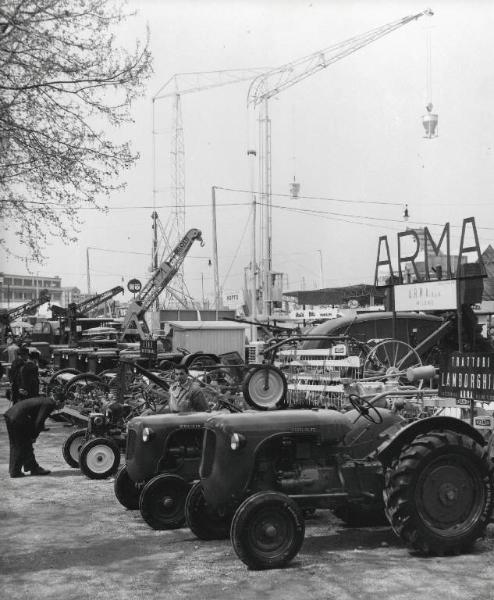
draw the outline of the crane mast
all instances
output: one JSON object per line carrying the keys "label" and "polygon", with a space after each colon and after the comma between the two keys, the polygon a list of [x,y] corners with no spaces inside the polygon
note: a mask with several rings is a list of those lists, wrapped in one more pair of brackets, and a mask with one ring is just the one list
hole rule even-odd
{"label": "crane mast", "polygon": [[168,285],[180,268],[194,241],[198,239],[203,247],[202,232],[198,229],[190,229],[176,246],[171,253],[161,264],[141,290],[135,299],[129,303],[128,309],[122,325],[121,336],[122,340],[128,334],[138,334],[140,339],[145,339],[149,334],[149,330],[144,320],[144,316],[147,311],[157,299],[159,295]]}
{"label": "crane mast", "polygon": [[[157,144],[159,131],[156,107],[158,101],[169,99],[172,103],[172,113],[170,159],[169,173],[171,177],[170,186],[173,207],[166,225],[165,242],[170,239],[171,243],[164,251],[170,252],[173,243],[181,239],[185,232],[185,159],[184,128],[182,114],[182,96],[251,80],[256,76],[266,71],[266,68],[247,68],[198,72],[178,73],[169,78],[160,88],[152,100],[153,113],[152,117],[153,127],[153,207],[156,207],[156,198],[158,193],[157,172],[157,158],[158,148]],[[186,289],[181,271],[178,272],[175,287],[178,294],[172,294],[183,306],[187,306],[186,295]],[[153,255],[152,269],[156,269],[158,265],[156,233],[156,228],[154,224]]]}
{"label": "crane mast", "polygon": [[10,326],[10,323],[36,309],[40,306],[50,301],[50,296],[47,290],[42,290],[39,297],[32,300],[18,307],[13,308],[1,314],[0,318],[2,325],[2,343],[4,343],[7,336],[12,333]]}
{"label": "crane mast", "polygon": [[259,144],[260,148],[259,159],[259,167],[262,233],[261,240],[261,272],[263,309],[268,317],[271,313],[272,304],[271,297],[272,281],[271,277],[272,265],[272,230],[271,165],[271,123],[268,106],[269,99],[287,89],[401,27],[425,15],[433,16],[432,9],[427,9],[419,13],[408,16],[364,33],[261,74],[251,82],[247,97],[247,104],[253,106],[262,105],[262,113],[259,119]]}

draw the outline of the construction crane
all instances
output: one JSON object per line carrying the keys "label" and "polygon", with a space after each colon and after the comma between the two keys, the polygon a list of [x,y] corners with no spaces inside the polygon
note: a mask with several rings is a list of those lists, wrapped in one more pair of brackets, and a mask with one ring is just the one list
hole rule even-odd
{"label": "construction crane", "polygon": [[67,309],[56,305],[51,306],[52,316],[65,321],[68,332],[68,345],[73,347],[76,343],[77,333],[77,319],[86,315],[92,310],[98,306],[106,302],[118,294],[124,292],[124,288],[120,286],[116,286],[104,292],[93,296],[78,303],[69,303]]}
{"label": "construction crane", "polygon": [[202,247],[204,244],[202,238],[202,232],[197,229],[190,229],[173,250],[166,260],[161,263],[147,283],[143,287],[135,298],[129,303],[125,317],[122,326],[120,336],[122,340],[127,336],[137,336],[140,340],[149,339],[150,335],[149,329],[144,319],[146,311],[150,308],[177,273],[181,266],[194,241],[199,240]]}
{"label": "construction crane", "polygon": [[260,150],[259,154],[260,166],[260,183],[262,234],[261,243],[261,261],[263,297],[263,309],[267,315],[271,314],[272,232],[271,171],[271,125],[268,108],[268,100],[274,96],[357,51],[384,36],[407,24],[416,20],[425,15],[433,16],[432,9],[427,9],[419,13],[408,16],[364,33],[261,74],[253,80],[248,90],[247,103],[255,107],[263,103],[263,114],[260,118]]}
{"label": "construction crane", "polygon": [[[184,235],[185,231],[185,158],[184,135],[181,99],[183,95],[195,93],[215,88],[251,80],[256,76],[266,71],[266,68],[241,69],[181,73],[175,74],[164,83],[152,99],[153,107],[153,206],[156,207],[156,199],[158,192],[156,178],[157,131],[156,124],[156,102],[168,98],[173,100],[172,125],[172,134],[170,154],[170,165],[172,201],[173,208],[165,227],[164,242],[170,241],[164,252],[170,252],[172,245]],[[157,213],[155,209],[152,216],[153,220],[153,232],[152,267],[155,271],[158,267]],[[186,298],[185,288],[181,271],[177,275],[176,289],[179,297]]]}
{"label": "construction crane", "polygon": [[25,315],[30,314],[42,305],[50,301],[50,296],[48,290],[41,290],[40,296],[22,305],[0,313],[1,335],[1,343],[4,344],[8,335],[12,335],[11,324],[14,321]]}

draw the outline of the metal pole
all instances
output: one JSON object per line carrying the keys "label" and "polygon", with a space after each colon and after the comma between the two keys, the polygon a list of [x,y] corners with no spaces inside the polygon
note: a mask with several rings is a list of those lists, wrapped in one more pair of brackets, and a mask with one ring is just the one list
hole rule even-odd
{"label": "metal pole", "polygon": [[320,261],[320,289],[323,289],[324,285],[323,280],[324,282],[323,275],[323,270],[322,251],[320,250],[318,250]]}
{"label": "metal pole", "polygon": [[89,251],[89,247],[87,247],[86,250],[86,259],[87,279],[87,294],[89,295],[91,294],[90,275],[90,270]]}
{"label": "metal pole", "polygon": [[[257,208],[254,179],[254,174],[256,151],[254,150],[248,150],[247,154],[250,158],[250,183],[252,194],[252,226],[251,249],[250,295],[251,297],[251,317],[253,321],[257,320],[257,306],[256,261],[256,216]],[[251,336],[250,341],[253,342],[257,341],[257,325],[251,325]]]}
{"label": "metal pole", "polygon": [[264,198],[265,206],[265,245],[264,284],[264,294],[263,303],[266,316],[271,315],[271,281],[272,259],[272,237],[271,232],[272,228],[271,185],[271,136],[268,103],[267,97],[264,102],[265,112],[265,141],[264,166],[265,172],[264,176],[265,190]]}
{"label": "metal pole", "polygon": [[215,308],[217,311],[220,307],[220,291],[219,280],[218,261],[217,238],[216,213],[216,189],[214,185],[212,188],[212,227],[213,249],[213,257],[214,279]]}

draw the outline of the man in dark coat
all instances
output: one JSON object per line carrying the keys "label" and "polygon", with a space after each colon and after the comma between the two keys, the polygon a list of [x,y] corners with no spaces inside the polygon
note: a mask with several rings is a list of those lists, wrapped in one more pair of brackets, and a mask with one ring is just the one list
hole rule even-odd
{"label": "man in dark coat", "polygon": [[50,471],[41,467],[37,462],[34,453],[33,443],[37,440],[39,433],[43,430],[45,420],[55,408],[59,408],[60,405],[50,398],[42,397],[33,397],[13,404],[4,414],[9,437],[10,447],[9,474],[11,478],[23,477],[22,468],[33,475],[48,475]]}
{"label": "man in dark coat", "polygon": [[18,402],[22,397],[19,392],[21,385],[21,372],[28,358],[29,352],[27,347],[22,346],[19,350],[17,358],[11,363],[9,374],[9,379],[11,386],[10,398],[12,403]]}
{"label": "man in dark coat", "polygon": [[38,358],[38,353],[32,350],[28,355],[28,359],[22,367],[21,372],[20,385],[21,389],[20,393],[22,398],[31,398],[39,396],[39,387],[40,383],[39,378],[39,370],[37,362]]}

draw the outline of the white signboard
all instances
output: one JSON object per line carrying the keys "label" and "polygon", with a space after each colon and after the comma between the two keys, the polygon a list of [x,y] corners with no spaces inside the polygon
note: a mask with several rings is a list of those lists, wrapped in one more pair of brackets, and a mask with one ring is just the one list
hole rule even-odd
{"label": "white signboard", "polygon": [[439,281],[434,281],[410,284],[397,285],[394,287],[395,299],[395,310],[400,311],[435,310],[446,310],[455,309],[457,305],[456,284],[456,280],[443,280]]}

